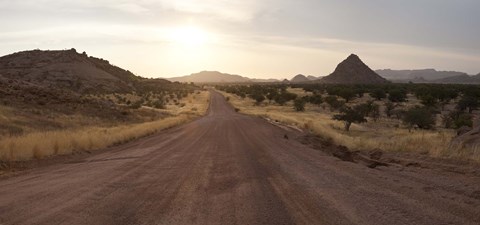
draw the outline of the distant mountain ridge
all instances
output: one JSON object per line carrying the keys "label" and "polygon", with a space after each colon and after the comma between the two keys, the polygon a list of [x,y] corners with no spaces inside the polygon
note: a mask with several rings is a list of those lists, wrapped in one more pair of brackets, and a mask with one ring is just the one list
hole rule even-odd
{"label": "distant mountain ridge", "polygon": [[318,80],[319,82],[326,83],[351,84],[375,84],[388,83],[387,79],[383,78],[371,69],[355,54],[351,54],[348,58],[343,61],[338,65],[333,73],[329,75]]}
{"label": "distant mountain ridge", "polygon": [[245,77],[238,75],[231,74],[214,71],[200,71],[202,72],[195,73],[188,75],[179,77],[167,78],[166,79],[173,82],[179,82],[210,83],[246,83],[251,82],[256,83],[279,82],[281,81],[277,79],[258,79]]}
{"label": "distant mountain ridge", "polygon": [[317,77],[310,75],[306,76],[302,74],[298,74],[289,80],[285,79],[282,81],[275,79],[253,79],[246,77],[214,71],[202,71],[198,73],[194,73],[186,76],[170,78],[167,78],[167,80],[175,82],[213,83],[250,83],[271,82],[294,83],[303,83],[320,82],[325,83],[364,84],[386,83],[390,82],[377,74],[361,61],[357,55],[352,54],[338,65],[334,72],[328,76],[322,77]]}
{"label": "distant mountain ridge", "polygon": [[402,82],[425,83],[437,83],[476,84],[480,84],[480,74],[473,76],[463,72],[451,71],[438,71],[434,69],[407,70],[398,70],[385,69],[381,70],[376,70],[377,73],[383,77],[394,82]]}
{"label": "distant mountain ridge", "polygon": [[462,75],[466,75],[466,73],[453,71],[438,71],[434,69],[407,70],[398,70],[384,69],[382,70],[376,70],[377,73],[381,76],[387,79],[392,80],[398,80],[405,79],[410,80],[422,78],[426,80],[435,80],[450,77]]}
{"label": "distant mountain ridge", "polygon": [[480,84],[480,74],[473,76],[468,75],[464,74],[465,75],[460,75],[451,77],[441,78],[443,79],[434,80],[433,83],[455,84]]}

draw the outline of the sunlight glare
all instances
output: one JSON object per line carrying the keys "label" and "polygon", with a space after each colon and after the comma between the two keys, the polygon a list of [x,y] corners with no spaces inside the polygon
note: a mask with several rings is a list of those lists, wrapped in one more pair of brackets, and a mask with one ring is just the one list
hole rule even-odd
{"label": "sunlight glare", "polygon": [[198,47],[203,45],[207,43],[209,40],[208,34],[204,31],[198,28],[194,27],[183,27],[181,28],[177,28],[172,31],[171,36],[171,41],[185,46],[192,47]]}

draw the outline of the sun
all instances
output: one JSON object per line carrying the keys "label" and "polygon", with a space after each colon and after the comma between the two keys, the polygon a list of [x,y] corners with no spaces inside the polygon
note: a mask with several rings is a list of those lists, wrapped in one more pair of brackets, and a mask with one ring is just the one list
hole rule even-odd
{"label": "sun", "polygon": [[184,27],[176,28],[171,31],[171,36],[170,38],[172,42],[185,46],[190,47],[199,47],[204,45],[209,41],[209,37],[208,33],[201,29],[196,27],[190,27],[192,26],[188,27]]}

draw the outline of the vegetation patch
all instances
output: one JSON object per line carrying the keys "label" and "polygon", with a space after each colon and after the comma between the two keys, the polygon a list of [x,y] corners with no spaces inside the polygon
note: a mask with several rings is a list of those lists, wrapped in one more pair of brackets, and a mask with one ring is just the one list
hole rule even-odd
{"label": "vegetation patch", "polygon": [[[460,145],[451,146],[451,142],[457,135],[457,128],[471,130],[475,123],[475,118],[479,118],[479,111],[480,87],[471,85],[415,84],[340,85],[336,84],[295,84],[291,85],[281,84],[255,85],[218,85],[216,88],[229,98],[230,103],[241,112],[247,114],[265,117],[309,130],[313,133],[354,150],[365,150],[380,149],[388,151],[399,151],[425,153],[435,157],[453,157],[480,161],[480,150],[476,147],[468,147]],[[259,101],[261,94],[266,100]],[[306,103],[302,108],[301,102]]]}
{"label": "vegetation patch", "polygon": [[[165,105],[164,109],[148,108],[150,107],[141,105],[141,110],[147,110],[148,114],[155,113],[160,114],[165,116],[158,118],[154,118],[150,121],[146,121],[138,123],[117,124],[109,126],[99,126],[91,125],[65,129],[53,129],[49,131],[33,131],[20,135],[3,136],[0,140],[0,161],[19,161],[33,159],[38,159],[54,155],[63,155],[83,151],[87,151],[104,148],[109,146],[121,144],[142,137],[152,134],[160,130],[175,126],[184,123],[204,114],[208,107],[209,91],[198,91],[186,96],[180,101],[185,102],[183,107],[174,104],[170,105]],[[141,111],[137,111],[132,113],[141,113]]]}

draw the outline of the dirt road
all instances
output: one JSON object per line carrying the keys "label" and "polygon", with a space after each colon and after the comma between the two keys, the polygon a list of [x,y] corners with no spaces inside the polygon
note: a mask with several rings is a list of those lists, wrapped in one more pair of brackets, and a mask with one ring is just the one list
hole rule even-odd
{"label": "dirt road", "polygon": [[360,164],[345,162],[299,143],[295,139],[299,132],[278,127],[263,120],[235,113],[220,94],[213,92],[208,115],[191,123],[121,146],[79,160],[56,164],[27,171],[16,176],[0,180],[0,224],[64,224],[68,225],[83,224],[113,225],[122,224],[353,224],[480,224],[480,177],[415,168],[381,167],[372,169]]}

